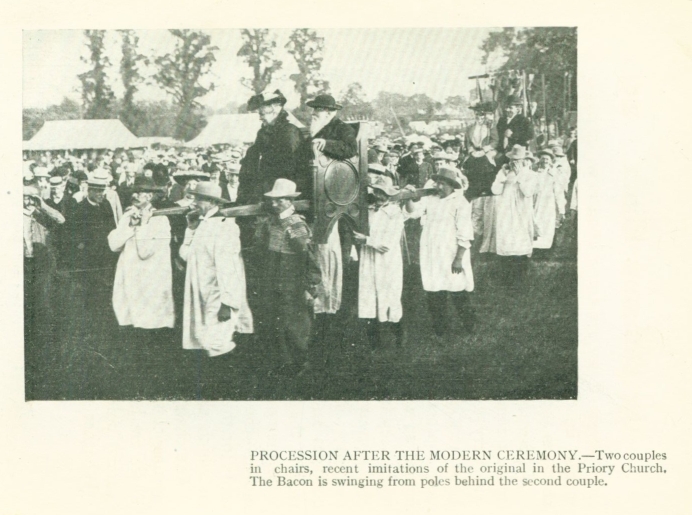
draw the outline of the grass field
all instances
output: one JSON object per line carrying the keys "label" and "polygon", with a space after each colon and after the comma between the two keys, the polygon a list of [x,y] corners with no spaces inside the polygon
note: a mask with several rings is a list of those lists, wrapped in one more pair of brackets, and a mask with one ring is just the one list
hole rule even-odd
{"label": "grass field", "polygon": [[415,265],[406,268],[403,301],[407,341],[399,348],[390,337],[374,352],[366,343],[362,327],[356,318],[353,291],[344,291],[345,307],[331,325],[324,343],[328,358],[326,368],[298,377],[268,373],[263,344],[244,334],[237,338],[238,346],[230,355],[221,359],[206,358],[201,352],[182,350],[179,336],[173,336],[145,345],[140,341],[129,341],[125,333],[115,330],[105,338],[87,332],[78,337],[69,330],[70,321],[64,321],[63,337],[51,342],[31,342],[41,356],[38,369],[27,376],[27,399],[247,400],[282,399],[366,400],[371,399],[574,399],[577,395],[577,281],[576,242],[571,228],[561,229],[553,257],[544,261],[532,260],[524,288],[511,292],[496,280],[496,263],[486,256],[473,253],[473,265],[476,282],[473,303],[478,319],[476,330],[471,336],[455,336],[439,343],[433,338],[428,314]]}

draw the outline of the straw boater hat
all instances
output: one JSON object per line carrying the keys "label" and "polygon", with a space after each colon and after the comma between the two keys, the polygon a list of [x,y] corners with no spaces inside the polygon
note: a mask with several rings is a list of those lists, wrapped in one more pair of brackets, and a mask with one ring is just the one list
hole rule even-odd
{"label": "straw boater hat", "polygon": [[65,179],[61,176],[55,175],[50,178],[49,182],[51,187],[57,187],[63,184]]}
{"label": "straw boater hat", "polygon": [[445,152],[441,150],[438,150],[433,153],[431,157],[435,161],[441,160],[445,161],[450,160],[450,156]]}
{"label": "straw boater hat", "polygon": [[41,198],[41,194],[37,186],[33,185],[24,185],[23,190],[23,195],[25,196],[36,197]]}
{"label": "straw boater hat", "polygon": [[306,102],[307,107],[316,108],[326,109],[332,111],[338,110],[342,109],[342,106],[336,102],[333,96],[325,94],[317,95],[313,100]]}
{"label": "straw boater hat", "polygon": [[49,178],[50,176],[49,172],[47,167],[39,166],[38,166],[33,169],[33,174],[34,178]]}
{"label": "straw boater hat", "polygon": [[505,156],[511,160],[522,160],[527,158],[527,153],[525,148],[521,145],[515,144],[511,150]]}
{"label": "straw boater hat", "polygon": [[460,189],[462,186],[460,182],[457,173],[457,169],[450,167],[446,166],[442,166],[436,174],[432,175],[432,179],[435,181],[440,180],[446,181],[452,185],[456,189]]}
{"label": "straw boater hat", "polygon": [[293,198],[298,197],[301,193],[296,191],[296,184],[292,181],[282,178],[278,178],[275,182],[273,187],[271,191],[263,195],[271,198]]}
{"label": "straw boater hat", "polygon": [[240,163],[234,162],[228,162],[225,167],[226,171],[232,174],[239,174],[241,167]]}
{"label": "straw boater hat", "polygon": [[110,184],[112,179],[110,175],[105,170],[101,169],[97,169],[88,176],[87,183],[90,187],[103,188],[107,188]]}
{"label": "straw boater hat", "polygon": [[222,191],[220,186],[214,183],[210,182],[200,182],[196,185],[195,189],[190,191],[191,194],[197,197],[222,203],[231,203],[230,200],[222,198]]}

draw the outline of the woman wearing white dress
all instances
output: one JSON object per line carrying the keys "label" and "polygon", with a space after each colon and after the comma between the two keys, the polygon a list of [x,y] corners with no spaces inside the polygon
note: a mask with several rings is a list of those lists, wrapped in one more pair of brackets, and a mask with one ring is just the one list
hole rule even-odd
{"label": "woman wearing white dress", "polygon": [[439,337],[449,333],[449,321],[446,315],[447,298],[451,297],[466,331],[472,331],[474,323],[474,317],[469,304],[469,293],[475,288],[471,265],[470,248],[474,236],[471,215],[471,206],[464,196],[464,192],[456,169],[443,165],[433,177],[438,194],[434,196],[424,197],[418,202],[408,201],[406,208],[412,218],[421,217],[422,232],[420,247],[420,257],[421,277],[435,334]]}

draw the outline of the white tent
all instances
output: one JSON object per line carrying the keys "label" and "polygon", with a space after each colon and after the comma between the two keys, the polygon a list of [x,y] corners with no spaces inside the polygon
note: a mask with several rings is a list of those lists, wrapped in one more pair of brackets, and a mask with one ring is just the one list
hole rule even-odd
{"label": "white tent", "polygon": [[[197,137],[185,144],[189,147],[206,147],[217,144],[253,143],[261,126],[261,122],[257,113],[247,113],[243,114],[230,114],[216,115],[209,117],[208,124]],[[287,112],[289,121],[298,127],[303,129],[304,125],[289,112]]]}
{"label": "white tent", "polygon": [[116,119],[100,120],[66,120],[46,121],[40,130],[30,140],[23,142],[23,150],[69,150],[133,148],[142,146],[137,137],[124,126],[121,121]]}

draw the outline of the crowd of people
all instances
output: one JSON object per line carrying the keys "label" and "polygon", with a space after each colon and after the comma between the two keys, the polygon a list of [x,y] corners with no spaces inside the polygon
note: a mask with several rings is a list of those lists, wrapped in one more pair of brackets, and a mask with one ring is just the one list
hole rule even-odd
{"label": "crowd of people", "polygon": [[[331,95],[320,95],[306,104],[313,110],[309,131],[301,130],[288,120],[285,97],[278,90],[251,97],[247,109],[258,112],[262,125],[252,146],[197,149],[156,148],[137,153],[125,151],[48,154],[24,162],[24,279],[27,368],[36,367],[43,347],[69,330],[69,337],[120,331],[124,342],[134,348],[165,339],[224,363],[242,338],[263,346],[272,373],[302,375],[323,365],[328,326],[342,309],[342,292],[347,284],[357,282],[357,313],[372,348],[382,345],[382,331],[393,333],[395,345],[405,345],[407,332],[402,297],[407,265],[418,268],[436,342],[441,343],[452,333],[446,306],[451,303],[465,333],[474,332],[472,249],[497,256],[500,282],[511,291],[523,283],[530,258],[547,259],[569,208],[577,213],[577,150],[576,127],[563,140],[536,133],[533,122],[521,113],[521,100],[512,98],[496,121],[497,106],[484,102],[474,106],[475,119],[463,136],[428,145],[379,137],[368,144],[368,231],[338,222],[324,243],[315,242],[311,214],[296,210],[295,200],[314,200],[312,163],[316,153],[338,160],[356,159],[358,149],[355,128],[337,117],[340,106]],[[264,214],[244,217],[223,216],[226,207],[262,203]],[[180,214],[162,217],[160,210],[181,207]],[[345,264],[357,262],[357,274],[349,274]]]}

